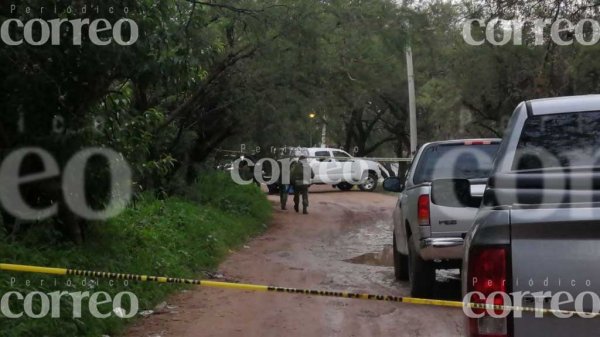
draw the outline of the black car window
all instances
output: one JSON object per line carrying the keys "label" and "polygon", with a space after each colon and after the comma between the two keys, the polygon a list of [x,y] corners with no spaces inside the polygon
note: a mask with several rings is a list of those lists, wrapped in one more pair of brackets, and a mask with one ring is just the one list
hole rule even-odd
{"label": "black car window", "polygon": [[600,112],[582,112],[578,113],[571,113],[536,116],[531,117],[526,120],[517,148],[512,166],[513,171],[533,170],[540,169],[568,167],[596,167],[600,162],[599,158],[600,142]]}
{"label": "black car window", "polygon": [[426,182],[430,182],[437,179],[448,179],[452,178],[463,179],[487,178],[492,170],[494,159],[500,145],[495,143],[493,144],[470,145],[462,144],[453,144],[433,145],[424,150],[415,171],[413,179],[414,184],[420,184]]}
{"label": "black car window", "polygon": [[331,155],[329,151],[317,151],[316,153],[315,151],[315,156],[318,157],[330,157]]}
{"label": "black car window", "polygon": [[336,159],[338,161],[343,162],[347,161],[351,158],[347,153],[340,151],[333,151],[333,155]]}

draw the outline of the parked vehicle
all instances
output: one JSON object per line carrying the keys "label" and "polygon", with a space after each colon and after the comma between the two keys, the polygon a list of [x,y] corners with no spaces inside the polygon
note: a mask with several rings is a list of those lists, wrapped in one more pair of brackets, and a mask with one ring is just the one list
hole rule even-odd
{"label": "parked vehicle", "polygon": [[315,174],[313,181],[316,184],[329,184],[334,185],[341,190],[349,190],[356,186],[363,191],[372,191],[376,189],[381,175],[378,162],[355,158],[346,152],[342,150],[330,148],[306,148],[307,157],[309,158],[309,164]]}
{"label": "parked vehicle", "polygon": [[[523,306],[533,307],[537,303],[547,309],[551,303],[550,296],[566,290],[575,298],[583,292],[600,292],[600,270],[596,267],[600,257],[600,159],[598,151],[600,147],[600,95],[535,100],[521,103],[514,112],[483,198],[483,202],[472,229],[467,237],[464,263],[463,292],[481,291],[486,297],[495,292],[523,292]],[[600,320],[575,317],[566,319],[548,315],[536,319],[532,313],[523,313],[520,319],[513,314],[507,318],[494,318],[487,314],[477,319],[468,319],[468,336],[512,336],[516,337],[589,336],[599,335]],[[595,307],[589,296],[580,310],[590,311]],[[563,305],[556,309],[575,310],[573,301],[565,303],[562,296]],[[494,297],[494,304],[506,304],[502,298]],[[485,298],[473,297],[472,302],[483,302]]]}
{"label": "parked vehicle", "polygon": [[462,204],[448,198],[447,188],[454,178],[464,178],[466,182],[463,188],[467,193],[482,196],[487,178],[500,143],[500,139],[479,139],[475,140],[457,140],[428,143],[419,149],[404,179],[393,177],[384,180],[384,188],[389,191],[400,192],[396,208],[393,213],[393,244],[395,277],[399,280],[410,280],[411,295],[418,297],[429,297],[435,282],[435,269],[459,268],[463,253],[463,243],[466,232],[470,229],[479,206],[477,203]]}

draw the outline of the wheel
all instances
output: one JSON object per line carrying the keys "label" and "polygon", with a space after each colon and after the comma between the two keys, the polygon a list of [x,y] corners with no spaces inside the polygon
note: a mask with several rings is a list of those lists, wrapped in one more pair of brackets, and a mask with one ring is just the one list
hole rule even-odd
{"label": "wheel", "polygon": [[433,262],[424,260],[419,256],[412,238],[409,238],[408,242],[409,250],[409,254],[408,258],[409,264],[409,278],[411,290],[411,296],[419,298],[429,298],[433,293],[433,288],[435,284],[435,267]]}
{"label": "wheel", "polygon": [[342,182],[338,184],[337,185],[338,189],[342,190],[343,191],[350,191],[353,187],[354,186],[346,182]]}
{"label": "wheel", "polygon": [[396,238],[394,233],[393,238],[393,254],[394,272],[396,280],[405,281],[409,280],[408,260],[408,256],[400,253],[397,249]]}
{"label": "wheel", "polygon": [[378,176],[377,174],[373,172],[369,172],[368,176],[364,183],[358,186],[361,191],[371,192],[375,190],[378,184]]}

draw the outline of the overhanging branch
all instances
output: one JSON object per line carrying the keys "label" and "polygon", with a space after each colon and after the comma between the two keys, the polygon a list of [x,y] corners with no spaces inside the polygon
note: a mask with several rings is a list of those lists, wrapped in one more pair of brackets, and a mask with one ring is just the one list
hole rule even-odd
{"label": "overhanging branch", "polygon": [[209,2],[203,1],[192,0],[188,0],[188,2],[199,5],[218,8],[225,9],[238,13],[247,14],[251,14],[259,12],[261,12],[264,10],[258,10],[243,8],[241,8],[226,4]]}

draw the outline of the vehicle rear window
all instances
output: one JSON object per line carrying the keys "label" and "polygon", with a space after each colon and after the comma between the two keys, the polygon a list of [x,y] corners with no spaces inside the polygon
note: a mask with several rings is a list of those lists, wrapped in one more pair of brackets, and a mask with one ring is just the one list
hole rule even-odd
{"label": "vehicle rear window", "polygon": [[538,116],[533,116],[526,120],[517,148],[512,168],[515,171],[568,167],[594,167],[599,166],[600,142],[600,112],[581,112]]}
{"label": "vehicle rear window", "polygon": [[492,170],[493,162],[500,145],[495,143],[487,145],[472,145],[454,144],[434,145],[424,150],[414,173],[413,182],[419,184],[426,182],[430,182],[437,179],[447,179],[451,178],[466,179],[487,178]]}

